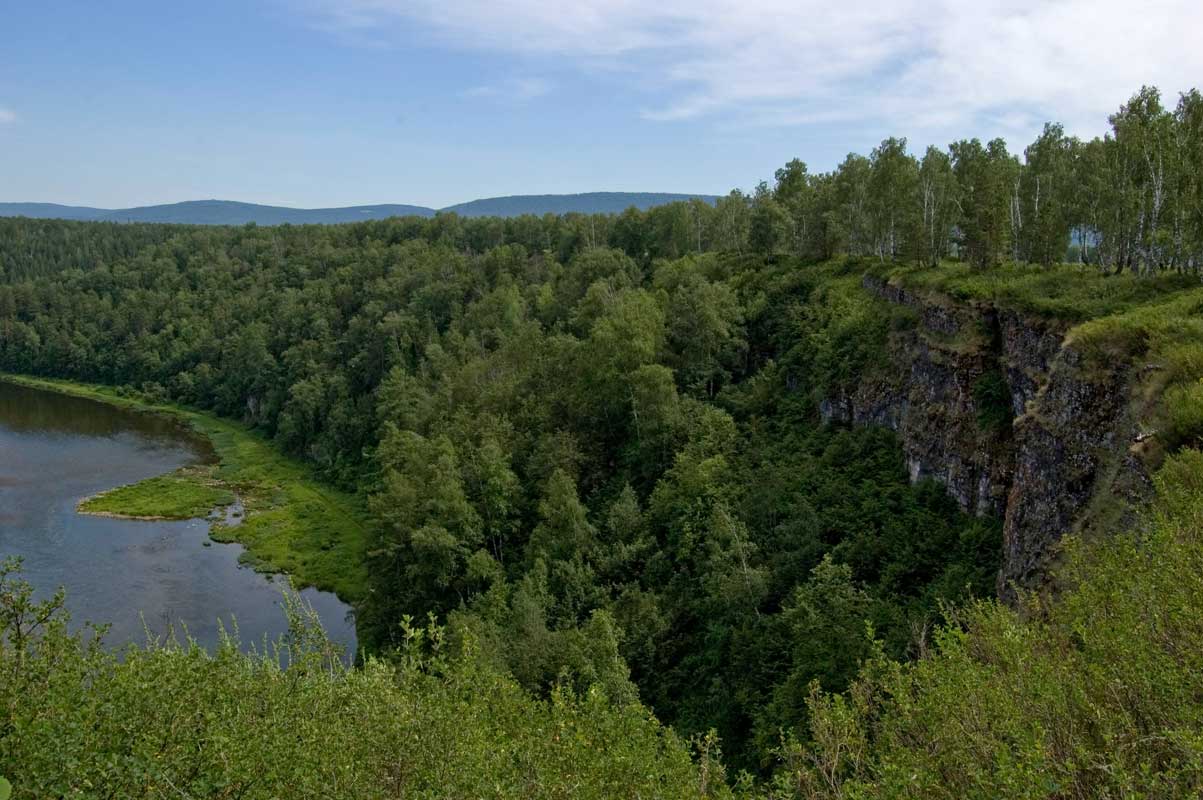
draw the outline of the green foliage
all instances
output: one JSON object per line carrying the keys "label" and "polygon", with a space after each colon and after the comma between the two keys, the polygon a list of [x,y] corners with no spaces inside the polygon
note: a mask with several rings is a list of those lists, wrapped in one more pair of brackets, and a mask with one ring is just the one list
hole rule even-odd
{"label": "green foliage", "polygon": [[806,386],[816,402],[852,385],[868,370],[885,365],[888,335],[896,320],[908,312],[894,307],[862,290],[860,270],[848,269],[849,274],[842,274],[837,265],[824,265],[824,272],[805,301],[791,309],[799,319],[782,361],[785,368],[806,378]]}
{"label": "green foliage", "polygon": [[1203,565],[1203,453],[1189,449],[1170,458],[1157,476],[1157,495],[1146,530],[1097,543],[1069,542],[1062,578],[1068,589],[1053,603],[1030,597],[1025,614],[990,602],[977,602],[958,612],[951,624],[937,631],[927,657],[908,665],[878,657],[869,661],[846,696],[811,692],[812,743],[787,745],[778,796],[925,798],[1195,796],[1203,787],[1203,710],[1194,695],[1201,669]]}
{"label": "green foliage", "polygon": [[786,208],[782,206],[770,192],[767,184],[762,182],[756,189],[749,224],[748,241],[751,251],[762,254],[772,254],[778,251],[788,240],[790,221]]}
{"label": "green foliage", "polygon": [[1075,209],[1074,166],[1081,153],[1081,143],[1076,139],[1066,137],[1061,124],[1046,124],[1040,137],[1025,150],[1025,165],[1015,189],[1017,196],[1012,198],[1012,217],[1016,237],[1014,255],[1048,267],[1063,260],[1072,261],[1081,260],[1067,253],[1067,243]]}
{"label": "green foliage", "polygon": [[1165,393],[1164,400],[1167,411],[1167,422],[1163,437],[1167,445],[1172,448],[1187,446],[1197,447],[1203,444],[1203,377],[1191,383],[1172,386]]}
{"label": "green foliage", "polygon": [[1010,428],[1013,415],[1011,392],[1004,377],[998,370],[984,373],[975,383],[973,388],[974,402],[978,410],[977,417],[978,424],[985,430],[998,431],[1005,431]]}
{"label": "green foliage", "polygon": [[367,797],[723,797],[725,785],[692,760],[689,747],[637,705],[608,698],[599,687],[579,693],[563,686],[544,700],[534,700],[512,680],[468,654],[448,655],[439,628],[406,628],[405,648],[392,664],[372,659],[351,670],[331,649],[310,611],[294,597],[287,603],[291,634],[261,653],[243,654],[232,637],[211,653],[192,643],[172,642],[110,653],[84,632],[69,633],[60,595],[36,603],[9,563],[0,572],[0,758],[17,798],[60,796],[197,796],[362,798]]}
{"label": "green foliage", "polygon": [[[938,601],[991,591],[998,528],[967,519],[936,489],[909,486],[896,439],[878,433],[825,431],[809,408],[823,393],[847,387],[882,362],[896,315],[860,287],[861,268],[849,261],[804,268],[797,259],[706,255],[648,264],[614,250],[583,248],[564,263],[504,244],[475,256],[440,245],[372,238],[399,235],[400,222],[331,229],[191,231],[158,251],[106,268],[42,278],[45,291],[13,313],[19,322],[36,313],[45,341],[68,340],[86,348],[67,360],[26,341],[0,344],[0,359],[65,372],[99,373],[243,418],[335,479],[354,481],[366,496],[371,525],[358,526],[354,499],[304,480],[287,480],[266,442],[231,423],[185,412],[213,441],[223,462],[216,477],[239,492],[249,514],[244,524],[213,533],[244,542],[253,556],[355,601],[360,640],[379,653],[404,642],[403,617],[433,613],[452,624],[452,639],[542,697],[561,684],[582,693],[597,683],[611,699],[639,697],[689,736],[717,728],[732,763],[761,770],[780,732],[805,721],[790,693],[814,676],[836,689],[853,673],[869,618],[894,655],[907,653],[912,631],[937,617]],[[869,599],[805,649],[790,644],[802,628],[796,589],[810,585],[825,556],[849,570],[850,590]]]}
{"label": "green foliage", "polygon": [[958,188],[960,209],[958,243],[968,262],[978,268],[996,266],[1007,254],[1015,234],[1009,212],[1010,187],[1019,172],[1019,162],[1008,154],[1005,142],[998,138],[983,146],[978,139],[954,143],[950,148]]}

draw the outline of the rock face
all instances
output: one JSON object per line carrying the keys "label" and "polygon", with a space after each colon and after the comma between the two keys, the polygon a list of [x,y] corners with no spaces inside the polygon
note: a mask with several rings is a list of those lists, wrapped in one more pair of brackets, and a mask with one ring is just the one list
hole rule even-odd
{"label": "rock face", "polygon": [[1061,536],[1090,526],[1118,508],[1131,508],[1150,488],[1141,460],[1128,452],[1139,430],[1130,400],[1136,379],[1131,364],[1090,364],[1066,333],[1068,326],[988,304],[917,294],[867,275],[863,286],[886,301],[914,310],[914,327],[890,334],[890,365],[822,401],[819,409],[826,419],[843,423],[884,425],[899,433],[912,480],[931,478],[941,481],[966,512],[1001,516],[1004,521],[1004,549],[998,583],[999,597],[1013,601],[1016,588],[1037,589],[1045,585]]}

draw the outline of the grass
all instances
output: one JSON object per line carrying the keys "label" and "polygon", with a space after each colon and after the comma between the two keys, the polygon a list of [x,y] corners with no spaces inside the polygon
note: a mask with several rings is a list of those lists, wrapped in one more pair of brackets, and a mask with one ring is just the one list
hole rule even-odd
{"label": "grass", "polygon": [[1104,275],[1095,267],[1067,264],[1048,267],[1029,265],[1007,264],[988,269],[978,269],[961,262],[946,262],[934,268],[894,265],[875,266],[872,271],[882,277],[900,282],[912,289],[926,289],[948,295],[959,300],[984,300],[1018,310],[1072,324],[1126,312],[1151,303],[1160,303],[1170,296],[1200,291],[1199,277],[1169,273],[1153,276],[1137,276],[1132,274]]}
{"label": "grass", "polygon": [[[365,507],[358,497],[319,482],[306,465],[281,453],[267,438],[239,423],[178,405],[150,402],[123,394],[114,388],[67,381],[0,374],[0,378],[17,384],[83,397],[136,411],[166,414],[179,418],[211,443],[218,462],[206,475],[202,470],[186,476],[178,473],[155,480],[189,482],[191,487],[169,486],[183,504],[190,496],[199,503],[200,487],[233,492],[242,500],[245,516],[238,525],[213,524],[209,535],[218,542],[239,542],[245,549],[243,560],[258,570],[288,573],[298,588],[310,586],[335,593],[344,601],[355,605],[365,595],[367,579],[365,562],[370,530]],[[139,508],[169,509],[174,501],[146,499],[153,489],[144,482],[106,502],[106,511],[128,514]],[[117,504],[123,498],[129,505]]]}
{"label": "grass", "polygon": [[79,504],[78,511],[85,513],[143,519],[180,520],[207,516],[215,509],[233,504],[237,498],[236,494],[213,476],[215,469],[204,467],[186,467],[171,474],[153,477],[137,483],[115,488],[87,498]]}

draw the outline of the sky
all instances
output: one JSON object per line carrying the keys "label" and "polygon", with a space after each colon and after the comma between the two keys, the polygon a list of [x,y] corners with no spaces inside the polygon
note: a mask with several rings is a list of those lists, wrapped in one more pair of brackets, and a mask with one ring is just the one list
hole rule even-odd
{"label": "sky", "polygon": [[1180,92],[1203,84],[1203,3],[1198,0],[821,0],[250,0],[70,2],[7,0],[0,18],[0,201],[41,201],[111,208],[209,198],[308,207],[405,202],[435,207],[496,195],[598,191],[663,191],[719,194],[752,187],[795,156],[817,171],[833,169],[848,152],[866,153],[887,136],[906,136],[914,152],[962,138],[1003,136],[1017,152],[1051,119],[1084,138],[1105,133],[1108,115],[1144,84],[1159,86],[1171,107]]}

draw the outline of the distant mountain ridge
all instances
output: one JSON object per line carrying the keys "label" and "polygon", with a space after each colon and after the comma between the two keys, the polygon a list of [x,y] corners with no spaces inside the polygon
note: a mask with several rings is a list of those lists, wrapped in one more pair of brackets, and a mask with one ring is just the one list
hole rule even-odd
{"label": "distant mountain ridge", "polygon": [[466,217],[494,216],[509,217],[526,214],[617,213],[633,206],[642,210],[663,204],[697,198],[710,203],[716,202],[717,196],[670,193],[594,192],[579,194],[553,195],[524,195],[479,199],[438,210],[423,206],[394,204],[308,209],[220,200],[202,200],[120,209],[106,209],[45,203],[0,203],[0,217],[52,218],[87,221],[136,222],[215,225],[335,224],[403,216],[431,217],[440,211],[453,212]]}
{"label": "distant mountain ridge", "polygon": [[63,205],[52,203],[0,203],[0,216],[23,216],[33,218],[50,218],[92,221],[102,219],[106,214],[113,213],[109,210],[89,207]]}
{"label": "distant mountain ridge", "polygon": [[262,225],[340,223],[409,215],[432,216],[435,210],[419,206],[390,204],[316,209],[305,209],[218,200],[203,200],[121,209],[103,209],[43,203],[0,203],[0,216],[18,216],[95,221],[222,225],[240,225],[253,222]]}
{"label": "distant mountain ridge", "polygon": [[672,193],[600,192],[577,194],[516,195],[475,200],[446,207],[442,211],[453,212],[466,217],[491,216],[509,217],[527,214],[542,215],[548,213],[560,214],[573,213],[620,213],[633,206],[641,210],[673,202],[697,199],[712,203],[718,200],[717,196]]}

